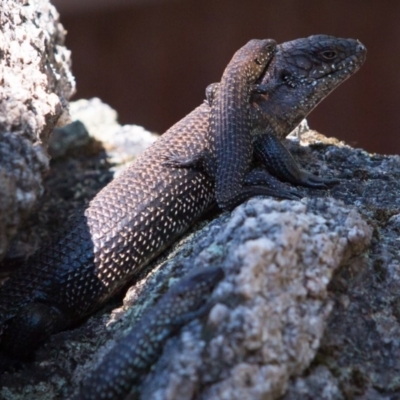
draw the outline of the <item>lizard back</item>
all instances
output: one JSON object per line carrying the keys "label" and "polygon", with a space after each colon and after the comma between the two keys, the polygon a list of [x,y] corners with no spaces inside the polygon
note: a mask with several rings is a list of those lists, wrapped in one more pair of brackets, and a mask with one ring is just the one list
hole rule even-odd
{"label": "lizard back", "polygon": [[203,147],[208,124],[209,105],[203,104],[172,127],[117,178],[99,192],[91,202],[86,210],[71,220],[64,234],[37,252],[0,289],[0,325],[14,316],[21,307],[34,301],[55,306],[71,319],[84,317],[102,304],[135,275],[140,269],[169,245],[214,203],[213,184],[204,173],[190,169],[171,168],[163,165],[163,155],[166,150],[189,155]]}

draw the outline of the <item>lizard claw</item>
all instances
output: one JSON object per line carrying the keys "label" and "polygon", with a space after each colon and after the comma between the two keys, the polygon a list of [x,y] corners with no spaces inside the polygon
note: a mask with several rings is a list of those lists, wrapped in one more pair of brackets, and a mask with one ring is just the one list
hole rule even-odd
{"label": "lizard claw", "polygon": [[303,170],[299,170],[301,171],[301,175],[300,175],[298,180],[295,184],[315,189],[328,189],[340,183],[340,180],[335,178],[325,178],[314,175]]}

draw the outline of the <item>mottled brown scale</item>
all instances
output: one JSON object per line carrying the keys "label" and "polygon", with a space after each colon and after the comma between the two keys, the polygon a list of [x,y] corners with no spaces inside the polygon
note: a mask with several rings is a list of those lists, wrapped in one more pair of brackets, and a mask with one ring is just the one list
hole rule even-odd
{"label": "mottled brown scale", "polygon": [[[66,228],[65,232],[34,254],[0,289],[0,344],[2,351],[15,356],[26,356],[51,334],[75,325],[100,307],[128,282],[132,282],[143,267],[169,246],[199,218],[215,204],[214,180],[200,167],[177,168],[166,165],[165,161],[171,153],[190,160],[205,154],[210,147],[208,142],[210,106],[204,103],[171,128],[128,167],[126,171],[99,192],[82,213],[78,213]],[[322,100],[342,82],[359,69],[365,59],[366,48],[355,40],[319,35],[280,44],[260,83],[268,86],[268,96],[253,96],[251,109],[253,117],[252,134],[257,136],[260,162],[277,176],[283,164],[275,162],[282,159],[284,164],[294,162],[281,147],[264,145],[263,137],[274,135],[278,138],[284,137]],[[260,169],[252,176],[257,184],[269,183],[272,177],[264,170]],[[225,167],[228,172],[233,169],[237,160],[229,158]],[[285,168],[284,180],[290,180],[293,168]],[[324,54],[335,52],[336,57],[325,60]],[[290,198],[279,186],[275,193]],[[310,185],[299,177],[296,184]],[[310,60],[306,69],[302,68],[305,59]],[[229,90],[235,91],[236,83]]]}
{"label": "mottled brown scale", "polygon": [[235,53],[223,74],[218,89],[214,92],[212,101],[209,136],[208,140],[210,144],[215,140],[215,150],[211,144],[211,153],[215,157],[216,169],[216,181],[215,194],[218,205],[223,209],[231,208],[255,194],[271,195],[267,187],[245,187],[245,177],[250,170],[253,157],[251,130],[251,120],[250,97],[255,87],[255,82],[262,74],[275,52],[276,42],[270,39],[264,40],[253,39]]}
{"label": "mottled brown scale", "polygon": [[199,270],[189,274],[170,288],[165,295],[161,297],[157,304],[146,312],[139,323],[132,328],[125,337],[121,340],[106,354],[97,368],[92,371],[88,379],[84,381],[79,393],[72,399],[77,400],[120,400],[124,399],[134,386],[138,385],[151,366],[160,356],[166,340],[175,333],[181,326],[195,318],[203,316],[209,309],[211,305],[207,302],[216,285],[225,275],[220,267],[212,267]]}

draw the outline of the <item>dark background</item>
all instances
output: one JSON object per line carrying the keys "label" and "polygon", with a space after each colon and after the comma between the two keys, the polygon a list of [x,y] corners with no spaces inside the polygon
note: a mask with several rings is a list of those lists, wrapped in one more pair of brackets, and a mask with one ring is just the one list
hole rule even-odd
{"label": "dark background", "polygon": [[78,89],[75,99],[97,96],[117,110],[121,122],[139,124],[152,131],[161,133],[203,101],[205,86],[219,80],[224,68],[236,50],[252,38],[273,38],[279,42],[320,33],[357,38],[367,46],[368,54],[366,63],[357,74],[347,81],[316,109],[309,118],[310,126],[329,136],[336,136],[354,146],[362,147],[372,152],[391,154],[400,153],[400,137],[399,132],[400,106],[400,2],[385,0],[168,0],[140,1],[136,0],[53,0],[61,14],[61,21],[68,32],[67,45],[72,51],[73,67]]}

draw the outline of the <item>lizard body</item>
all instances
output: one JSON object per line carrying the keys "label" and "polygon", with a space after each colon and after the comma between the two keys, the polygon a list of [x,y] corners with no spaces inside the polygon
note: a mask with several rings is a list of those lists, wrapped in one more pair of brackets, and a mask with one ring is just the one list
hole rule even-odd
{"label": "lizard body", "polygon": [[[154,144],[149,148],[123,173],[98,193],[85,210],[74,218],[62,235],[33,255],[0,289],[0,320],[1,350],[15,356],[23,357],[32,351],[51,334],[75,325],[96,310],[137,275],[143,267],[170,245],[202,215],[215,205],[214,182],[202,168],[176,168],[164,164],[167,150],[189,159],[205,152],[209,125],[210,105],[203,103],[171,128]],[[272,64],[258,82],[269,87],[266,94],[255,94],[252,98],[252,135],[262,148],[262,135],[274,135],[279,138],[287,134],[330,92],[360,67],[365,59],[366,48],[356,41],[325,36],[315,36],[296,40],[278,46]],[[266,171],[259,168],[256,181],[260,184],[274,185]],[[276,164],[263,159],[262,150],[257,157],[275,175]],[[277,186],[274,190],[279,197],[294,198],[290,193]],[[335,53],[329,63],[321,59],[326,48]],[[282,157],[279,151],[271,155],[272,160]],[[320,73],[324,64],[325,76]],[[307,60],[307,68],[302,68]]]}
{"label": "lizard body", "polygon": [[223,278],[224,274],[221,268],[215,267],[197,270],[184,277],[170,288],[159,300],[155,306],[146,311],[139,323],[130,330],[104,357],[98,367],[91,371],[89,378],[84,381],[80,391],[72,400],[96,400],[100,398],[113,400],[124,399],[134,386],[138,385],[151,366],[158,358],[167,339],[175,333],[179,328],[193,319],[202,316],[209,310],[210,306],[207,301],[217,283]]}

